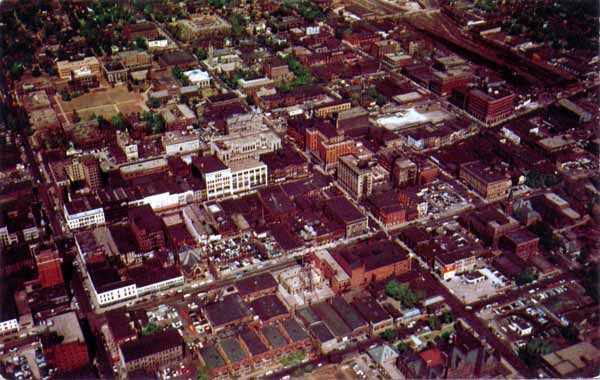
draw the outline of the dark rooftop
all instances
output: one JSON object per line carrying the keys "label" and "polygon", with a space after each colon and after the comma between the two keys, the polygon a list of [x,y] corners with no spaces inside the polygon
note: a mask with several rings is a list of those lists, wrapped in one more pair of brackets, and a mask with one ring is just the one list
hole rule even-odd
{"label": "dark rooftop", "polygon": [[307,331],[300,325],[296,319],[291,318],[281,321],[281,324],[284,329],[289,337],[291,338],[293,342],[297,342],[309,338]]}
{"label": "dark rooftop", "polygon": [[326,201],[326,207],[338,218],[345,224],[355,223],[365,218],[366,218],[349,200],[342,196],[333,198]]}
{"label": "dark rooftop", "polygon": [[132,341],[124,343],[121,348],[125,362],[129,362],[148,356],[170,349],[183,346],[183,339],[175,329],[167,329],[167,330],[150,335],[144,336]]}
{"label": "dark rooftop", "polygon": [[345,336],[351,333],[352,331],[346,324],[343,320],[327,302],[322,302],[311,306],[314,312],[324,321],[334,334],[335,336],[340,337]]}
{"label": "dark rooftop", "polygon": [[284,346],[288,344],[287,340],[285,338],[277,328],[275,325],[266,325],[261,331],[263,335],[267,340],[272,348],[272,349],[276,349]]}
{"label": "dark rooftop", "polygon": [[230,338],[220,342],[223,351],[227,356],[229,358],[230,362],[234,364],[247,358],[246,354],[242,348],[240,342],[235,338]]}
{"label": "dark rooftop", "polygon": [[227,366],[224,359],[219,352],[216,345],[210,345],[205,347],[200,350],[200,354],[205,362],[207,367],[209,370],[221,368]]}
{"label": "dark rooftop", "polygon": [[288,310],[280,299],[275,295],[269,295],[262,297],[255,300],[250,304],[252,308],[262,321],[268,321],[275,318],[288,314]]}
{"label": "dark rooftop", "polygon": [[333,334],[330,330],[326,325],[325,323],[321,322],[317,322],[310,327],[310,330],[315,337],[322,343],[324,343],[331,340],[335,338]]}
{"label": "dark rooftop", "polygon": [[225,296],[222,301],[207,305],[205,308],[205,313],[207,318],[213,326],[221,326],[244,318],[250,314],[247,304],[242,299],[239,294],[230,294],[232,295]]}
{"label": "dark rooftop", "polygon": [[362,316],[356,312],[353,307],[340,296],[334,296],[330,301],[333,308],[341,317],[344,321],[353,331],[366,325],[366,322]]}
{"label": "dark rooftop", "polygon": [[377,323],[381,322],[390,318],[389,314],[373,297],[368,296],[359,299],[355,299],[352,304],[355,308],[365,319],[371,323]]}
{"label": "dark rooftop", "polygon": [[273,276],[269,273],[263,273],[252,277],[246,278],[236,282],[235,285],[238,290],[239,294],[243,297],[269,289],[273,289],[277,287],[277,282]]}
{"label": "dark rooftop", "polygon": [[252,330],[244,330],[240,335],[240,337],[246,345],[252,355],[259,355],[269,350],[262,341],[256,332]]}

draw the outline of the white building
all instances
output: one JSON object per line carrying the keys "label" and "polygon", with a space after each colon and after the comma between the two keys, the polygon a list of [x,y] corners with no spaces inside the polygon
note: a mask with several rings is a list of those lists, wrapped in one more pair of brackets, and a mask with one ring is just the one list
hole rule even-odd
{"label": "white building", "polygon": [[105,217],[103,207],[92,208],[88,209],[80,207],[82,203],[69,202],[63,206],[64,216],[68,226],[71,230],[104,224],[105,222]]}
{"label": "white building", "polygon": [[164,134],[161,138],[163,147],[167,155],[170,156],[190,153],[200,150],[200,141],[198,137],[195,133],[191,132],[176,130],[178,131],[170,131]]}
{"label": "white building", "polygon": [[204,88],[210,87],[210,76],[207,72],[197,69],[188,71],[182,73],[187,77],[191,84]]}
{"label": "white building", "polygon": [[20,327],[18,321],[17,317],[15,316],[16,317],[12,318],[2,321],[0,321],[0,334],[3,334],[19,330]]}
{"label": "white building", "polygon": [[217,138],[211,142],[211,153],[215,154],[219,159],[226,163],[237,160],[242,160],[248,158],[252,158],[259,159],[261,154],[272,152],[281,148],[281,138],[266,126],[259,129],[235,133]]}
{"label": "white building", "polygon": [[198,171],[204,181],[206,192],[206,198],[211,199],[231,195],[231,169],[226,166],[219,158],[212,156],[204,156],[202,157],[193,157],[192,162],[195,170]]}
{"label": "white building", "polygon": [[182,213],[184,222],[188,231],[194,239],[198,244],[208,244],[208,239],[210,232],[210,228],[206,222],[206,218],[199,206],[195,204],[184,207]]}
{"label": "white building", "polygon": [[237,193],[247,191],[267,184],[268,178],[268,170],[266,164],[252,158],[241,160],[230,163],[231,175],[231,193]]}
{"label": "white building", "polygon": [[129,281],[124,281],[116,284],[114,288],[112,287],[104,289],[100,292],[97,291],[92,281],[92,285],[96,301],[99,306],[104,306],[131,299],[137,298],[138,296],[136,284]]}
{"label": "white building", "polygon": [[9,233],[7,226],[4,226],[0,228],[0,245],[5,246],[7,246],[18,243],[18,237],[16,233]]}

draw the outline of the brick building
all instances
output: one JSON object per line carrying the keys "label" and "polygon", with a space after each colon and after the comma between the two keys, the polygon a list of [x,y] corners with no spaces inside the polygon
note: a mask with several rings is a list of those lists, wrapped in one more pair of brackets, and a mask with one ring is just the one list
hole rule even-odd
{"label": "brick building", "polygon": [[501,244],[522,259],[525,260],[538,253],[538,249],[539,237],[528,230],[524,228],[515,231],[511,231],[504,235],[501,240]]}
{"label": "brick building", "polygon": [[183,359],[184,349],[184,343],[182,338],[176,330],[170,328],[163,331],[151,335],[143,336],[135,340],[124,343],[120,348],[121,355],[121,363],[128,373],[139,369],[154,370],[170,364],[178,363]]}
{"label": "brick building", "polygon": [[512,182],[508,175],[491,167],[486,167],[480,160],[461,164],[459,176],[463,180],[478,193],[488,201],[494,201],[503,199],[508,196],[509,189],[512,185]]}
{"label": "brick building", "polygon": [[398,245],[386,240],[369,241],[351,246],[336,249],[331,251],[331,255],[350,278],[349,288],[358,289],[363,288],[372,283],[379,282],[394,276],[398,276],[411,271],[411,261],[409,255]]}
{"label": "brick building", "polygon": [[64,280],[61,265],[62,260],[59,255],[58,251],[50,249],[46,249],[36,253],[35,258],[36,264],[40,281],[42,287],[50,287],[64,284]]}
{"label": "brick building", "polygon": [[165,247],[165,235],[161,219],[155,214],[149,205],[144,205],[129,209],[128,218],[135,240],[140,251],[145,252],[153,250],[159,250]]}

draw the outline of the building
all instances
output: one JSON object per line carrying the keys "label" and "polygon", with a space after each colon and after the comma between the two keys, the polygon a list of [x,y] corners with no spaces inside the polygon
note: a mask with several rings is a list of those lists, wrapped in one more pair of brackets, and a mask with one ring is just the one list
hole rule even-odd
{"label": "building", "polygon": [[538,253],[538,249],[539,237],[531,232],[527,228],[517,230],[508,232],[502,238],[505,247],[522,259],[525,260]]}
{"label": "building", "polygon": [[446,378],[451,379],[482,378],[497,377],[500,366],[500,355],[483,345],[479,338],[477,338],[465,327],[460,323],[455,324],[454,339],[448,354],[448,359],[446,373]]}
{"label": "building", "polygon": [[436,94],[444,97],[450,95],[453,89],[466,86],[471,80],[471,74],[469,71],[461,70],[451,70],[446,72],[438,71],[434,71],[432,74],[432,78],[429,83],[429,89]]}
{"label": "building", "polygon": [[88,276],[92,285],[93,299],[96,304],[101,307],[137,298],[137,288],[135,283],[130,280],[123,280],[116,269],[110,267],[100,268],[101,269],[92,270],[88,269]]}
{"label": "building", "polygon": [[289,69],[288,65],[279,58],[275,57],[265,64],[264,68],[266,76],[270,78],[276,82],[285,82],[289,81],[293,79],[294,75]]}
{"label": "building", "polygon": [[395,54],[399,49],[399,44],[394,40],[383,40],[375,42],[371,46],[371,54],[377,58],[381,60],[385,55],[391,54]]}
{"label": "building", "polygon": [[105,76],[110,83],[127,82],[128,77],[129,69],[122,64],[121,62],[117,61],[111,61],[109,62],[105,62],[102,67],[103,68],[103,72]]}
{"label": "building", "polygon": [[262,162],[252,158],[247,158],[242,160],[238,160],[228,163],[231,171],[231,193],[238,193],[248,191],[262,186],[266,186],[268,182],[268,167]]}
{"label": "building", "polygon": [[331,255],[350,278],[348,286],[352,289],[362,289],[372,283],[383,281],[393,276],[398,276],[411,271],[411,261],[407,252],[398,245],[390,241],[385,240],[375,241],[371,240],[366,242],[331,250]]}
{"label": "building", "polygon": [[591,343],[586,341],[577,343],[541,356],[543,368],[547,370],[550,376],[558,378],[586,378],[593,377],[597,371],[598,364],[600,361],[600,351]]}
{"label": "building", "polygon": [[345,235],[347,238],[363,234],[368,230],[368,218],[359,211],[349,200],[342,196],[333,198],[326,201],[325,206],[325,213],[344,227],[345,231]]}
{"label": "building", "polygon": [[353,140],[340,133],[332,126],[328,124],[322,123],[315,127],[306,129],[306,146],[309,151],[322,162],[326,170],[337,168],[338,161],[341,156],[352,154],[356,152],[356,144]]}
{"label": "building", "polygon": [[461,249],[450,252],[437,255],[434,258],[434,270],[439,273],[443,280],[447,280],[452,278],[457,275],[473,270],[476,263],[476,257],[473,251],[467,248],[468,249]]}
{"label": "building", "polygon": [[100,206],[100,202],[94,198],[88,197],[82,197],[80,198],[73,199],[69,202],[66,202],[63,207],[63,211],[65,219],[70,230],[71,230],[105,224],[105,217],[103,208]]}
{"label": "building", "polygon": [[252,314],[249,307],[239,294],[231,294],[226,296],[221,300],[203,307],[203,313],[206,317],[213,331],[217,331],[235,327],[252,320]]}
{"label": "building", "polygon": [[369,332],[373,335],[378,335],[385,330],[394,326],[394,319],[375,299],[370,296],[364,297],[353,299],[352,305],[357,312],[369,323]]}
{"label": "building", "polygon": [[126,38],[130,41],[135,40],[141,38],[148,40],[152,40],[157,39],[159,35],[158,28],[153,23],[149,22],[136,22],[138,23],[129,24],[124,27],[123,32]]}
{"label": "building", "polygon": [[485,92],[478,89],[469,91],[467,99],[467,111],[476,118],[488,124],[495,124],[504,120],[513,115],[514,107],[515,95],[507,92],[496,90]]}
{"label": "building", "polygon": [[505,174],[493,168],[484,166],[484,165],[480,160],[461,164],[459,176],[464,181],[479,194],[488,201],[496,201],[506,198],[512,185],[511,179]]}
{"label": "building", "polygon": [[82,75],[84,74],[93,76],[98,77],[101,75],[101,67],[100,63],[96,57],[87,57],[83,59],[76,61],[58,61],[56,64],[58,75],[61,79],[67,79],[72,80],[78,75]]}
{"label": "building", "polygon": [[485,207],[487,208],[480,209],[470,214],[467,221],[469,228],[477,234],[481,239],[487,243],[495,246],[501,237],[507,233],[518,228],[519,224],[518,221],[509,216],[504,215],[501,211],[492,207]]}
{"label": "building", "polygon": [[184,343],[182,338],[175,329],[169,328],[165,330],[151,335],[143,336],[137,339],[123,344],[120,348],[121,363],[128,373],[140,369],[151,370],[155,370],[168,365],[178,363],[183,359],[184,349]]}
{"label": "building", "polygon": [[[67,312],[69,313],[59,315],[52,317],[47,320],[47,326],[52,326],[47,329],[47,335],[43,335],[42,340],[44,355],[47,358],[48,364],[57,368],[57,372],[63,374],[80,368],[89,364],[89,357],[87,347],[77,316],[76,312]],[[57,338],[62,336],[62,339]]]}
{"label": "building", "polygon": [[137,244],[138,248],[141,252],[157,251],[163,249],[165,246],[165,236],[162,222],[160,218],[155,214],[150,205],[144,205],[128,209],[128,220],[134,239]]}
{"label": "building", "polygon": [[7,281],[0,281],[0,335],[11,333],[20,329],[19,318],[13,294],[15,294],[9,289]]}
{"label": "building", "polygon": [[260,128],[246,131],[242,131],[228,134],[228,135],[216,138],[210,143],[211,153],[215,155],[221,160],[226,163],[238,160],[249,158],[259,159],[260,155],[279,150],[282,145],[281,138],[265,126],[261,126]]}
{"label": "building", "polygon": [[350,110],[352,105],[351,102],[342,100],[334,100],[336,101],[329,102],[315,107],[314,112],[314,116],[321,118],[325,118],[331,115],[337,114],[343,111]]}
{"label": "building", "polygon": [[48,249],[44,249],[34,255],[41,286],[45,288],[60,285],[64,285],[64,280],[61,266],[62,260],[57,250]]}
{"label": "building", "polygon": [[208,88],[211,84],[211,80],[210,76],[208,72],[197,69],[191,70],[183,72],[183,75],[188,78],[189,82],[193,85],[197,86],[201,88]]}
{"label": "building", "polygon": [[117,144],[121,149],[124,154],[125,154],[127,161],[136,161],[139,157],[138,147],[136,143],[131,139],[127,131],[122,131],[116,130],[116,136]]}
{"label": "building", "polygon": [[85,156],[80,158],[74,158],[69,165],[65,165],[64,169],[71,182],[81,181],[85,181],[87,186],[92,190],[98,189],[101,185],[101,173],[98,159],[93,156]]}
{"label": "building", "polygon": [[337,173],[339,183],[355,200],[360,200],[371,195],[373,188],[373,174],[371,170],[372,166],[376,162],[361,160],[355,155],[346,155],[341,157],[340,156]]}
{"label": "building", "polygon": [[186,42],[202,38],[227,35],[231,30],[231,25],[217,14],[206,15],[202,14],[192,14],[189,19],[178,20],[176,24],[177,26],[177,37]]}
{"label": "building", "polygon": [[275,293],[279,285],[271,273],[264,273],[237,281],[235,285],[238,290],[239,295],[246,301],[250,301],[256,298]]}
{"label": "building", "polygon": [[193,132],[177,130],[164,133],[161,137],[162,144],[167,156],[180,155],[186,154],[198,151],[200,150],[200,138]]}
{"label": "building", "polygon": [[231,173],[231,169],[226,166],[220,159],[214,156],[204,156],[202,157],[193,157],[192,160],[193,171],[202,178],[205,191],[205,199],[211,199],[226,196],[231,194],[231,182],[232,178]]}

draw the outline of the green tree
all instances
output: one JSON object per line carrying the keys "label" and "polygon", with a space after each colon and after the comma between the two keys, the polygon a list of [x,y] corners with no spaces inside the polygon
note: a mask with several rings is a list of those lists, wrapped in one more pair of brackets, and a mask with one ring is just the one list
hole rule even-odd
{"label": "green tree", "polygon": [[405,352],[408,348],[408,344],[404,341],[400,341],[397,345],[396,347],[399,353],[401,353]]}
{"label": "green tree", "polygon": [[148,107],[151,108],[159,108],[161,103],[159,99],[154,97],[150,97],[147,103]]}
{"label": "green tree", "polygon": [[412,307],[418,302],[418,297],[416,293],[410,289],[409,285],[405,283],[400,283],[395,280],[391,280],[386,284],[385,291],[387,295],[399,301],[406,307]]}
{"label": "green tree", "polygon": [[119,113],[111,118],[111,124],[116,128],[120,130],[123,130],[127,128],[129,123],[122,113]]}
{"label": "green tree", "polygon": [[39,67],[40,66],[36,66],[32,71],[32,75],[33,77],[37,77],[41,76],[41,71]]}
{"label": "green tree", "polygon": [[396,338],[396,334],[395,330],[388,328],[381,333],[381,337],[389,342],[391,342]]}
{"label": "green tree", "polygon": [[212,377],[207,367],[205,366],[201,366],[197,368],[197,380],[210,380]]}
{"label": "green tree", "polygon": [[71,99],[71,97],[69,93],[65,91],[61,95],[62,100],[66,102],[70,101]]}
{"label": "green tree", "polygon": [[448,341],[450,339],[451,333],[452,332],[446,331],[445,331],[441,333],[440,336],[442,339]]}
{"label": "green tree", "polygon": [[24,70],[23,64],[15,61],[11,65],[9,69],[10,75],[12,79],[16,80],[20,79],[21,75],[23,74]]}
{"label": "green tree", "polygon": [[534,269],[530,267],[531,268],[527,268],[520,272],[517,276],[515,280],[517,285],[524,285],[530,283],[534,281],[538,278],[538,274]]}
{"label": "green tree", "polygon": [[519,348],[518,355],[525,364],[531,368],[535,368],[539,365],[542,355],[552,352],[552,346],[539,339],[534,338],[529,341],[524,347]]}
{"label": "green tree", "polygon": [[140,37],[135,40],[135,44],[138,49],[146,50],[148,48],[148,44],[146,40],[146,39]]}
{"label": "green tree", "polygon": [[430,315],[428,323],[429,323],[429,328],[430,326],[431,330],[437,330],[439,327],[440,323],[438,317],[435,315]]}
{"label": "green tree", "polygon": [[145,336],[150,335],[152,335],[160,331],[160,327],[156,324],[152,322],[150,322],[142,328],[141,334]]}
{"label": "green tree", "polygon": [[197,58],[201,61],[206,60],[208,56],[207,51],[204,49],[200,47],[201,48],[196,49],[195,54]]}
{"label": "green tree", "polygon": [[445,311],[442,315],[441,319],[443,323],[447,324],[453,322],[454,318],[451,312],[449,311]]}

